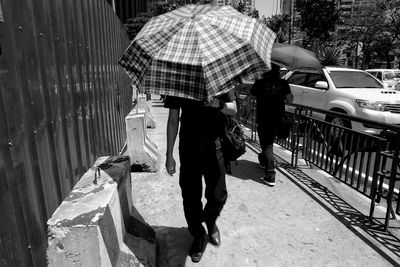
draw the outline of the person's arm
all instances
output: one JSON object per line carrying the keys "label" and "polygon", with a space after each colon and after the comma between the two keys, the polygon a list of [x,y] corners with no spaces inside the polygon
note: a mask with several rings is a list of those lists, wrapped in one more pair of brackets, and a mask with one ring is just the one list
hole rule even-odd
{"label": "person's arm", "polygon": [[167,147],[166,158],[166,162],[165,166],[168,173],[168,174],[172,176],[176,171],[176,163],[173,156],[173,152],[174,146],[178,132],[179,124],[179,107],[178,109],[174,109],[170,108],[169,111],[169,115],[167,125]]}
{"label": "person's arm", "polygon": [[228,96],[226,99],[227,101],[222,100],[216,97],[215,97],[211,103],[206,104],[206,106],[207,106],[219,109],[221,112],[227,115],[235,115],[237,112],[237,106],[236,101],[232,94],[234,94],[235,93],[231,92],[231,96]]}
{"label": "person's arm", "polygon": [[288,93],[290,94],[286,94],[285,97],[285,102],[288,104],[294,103],[293,102],[294,97],[292,93]]}
{"label": "person's arm", "polygon": [[223,104],[221,104],[222,108],[220,111],[225,114],[228,115],[235,115],[237,112],[237,106],[236,101],[233,101],[229,102],[223,102]]}

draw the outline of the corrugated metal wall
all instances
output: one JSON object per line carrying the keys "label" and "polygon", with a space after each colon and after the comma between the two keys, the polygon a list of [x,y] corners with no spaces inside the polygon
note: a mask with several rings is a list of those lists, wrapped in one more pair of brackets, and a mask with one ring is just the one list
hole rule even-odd
{"label": "corrugated metal wall", "polygon": [[127,76],[116,62],[128,44],[127,35],[118,18],[105,0],[0,0],[1,7],[4,17],[4,23],[0,23],[0,198],[0,266],[46,266],[46,221],[85,171],[92,165],[97,157],[103,155],[115,155],[122,147],[126,139],[124,118],[131,108],[132,94]]}

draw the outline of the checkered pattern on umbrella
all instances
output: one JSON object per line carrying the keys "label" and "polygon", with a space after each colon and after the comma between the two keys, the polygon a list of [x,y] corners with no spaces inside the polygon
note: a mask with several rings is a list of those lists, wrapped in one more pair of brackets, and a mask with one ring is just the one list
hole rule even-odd
{"label": "checkered pattern on umbrella", "polygon": [[270,57],[275,35],[270,29],[256,20],[240,13],[230,6],[194,5],[189,5],[151,19],[132,42],[119,61],[138,88],[153,93],[175,96],[205,101],[209,101],[214,96],[227,92],[235,87],[243,79],[249,79],[249,76],[260,78],[264,72],[270,70]]}

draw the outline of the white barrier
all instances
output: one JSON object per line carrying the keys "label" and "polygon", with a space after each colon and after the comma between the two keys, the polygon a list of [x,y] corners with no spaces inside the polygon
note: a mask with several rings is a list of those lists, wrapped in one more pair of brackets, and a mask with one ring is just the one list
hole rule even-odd
{"label": "white barrier", "polygon": [[137,106],[136,108],[140,110],[144,110],[145,112],[145,122],[146,128],[155,128],[156,126],[156,124],[151,114],[150,109],[147,102],[147,98],[145,94],[139,94],[138,97],[137,102]]}
{"label": "white barrier", "polygon": [[145,110],[135,108],[125,117],[127,136],[127,153],[131,159],[131,164],[138,167],[142,171],[155,172],[159,170],[159,153],[157,148],[155,144],[147,137],[146,120],[146,114]]}

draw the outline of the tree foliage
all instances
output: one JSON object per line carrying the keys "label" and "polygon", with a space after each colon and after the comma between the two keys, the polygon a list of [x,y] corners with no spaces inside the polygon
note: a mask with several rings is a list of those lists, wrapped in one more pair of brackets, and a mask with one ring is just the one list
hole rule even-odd
{"label": "tree foliage", "polygon": [[235,0],[237,1],[232,1],[231,4],[235,9],[244,14],[249,16],[250,17],[258,19],[259,17],[259,11],[256,9],[248,9],[246,6],[245,2],[244,2],[241,0]]}
{"label": "tree foliage", "polygon": [[[213,2],[212,0],[169,0],[165,2],[155,2],[150,8],[149,12],[139,14],[137,17],[129,19],[126,24],[127,29],[130,40],[133,40],[143,27],[151,18],[171,11],[175,9],[190,3],[195,4],[209,4]],[[242,13],[254,18],[259,18],[259,13],[257,9],[247,10],[245,4],[240,0],[232,2],[232,6]]]}
{"label": "tree foliage", "polygon": [[288,39],[288,34],[287,36],[289,25],[290,27],[290,16],[287,14],[281,14],[277,15],[272,15],[271,17],[267,18],[264,17],[260,20],[268,27],[277,34],[277,41],[280,43],[285,43]]}
{"label": "tree foliage", "polygon": [[389,67],[399,49],[400,27],[400,1],[386,0],[375,0],[377,1],[367,3],[354,9],[352,16],[346,23],[342,32],[341,38],[349,47],[354,49],[361,44],[361,46],[363,57],[362,68],[368,68],[373,67],[373,62],[384,60],[387,62],[387,67]]}
{"label": "tree foliage", "polygon": [[321,0],[317,1],[301,0],[295,0],[295,9],[299,16],[298,24],[301,30],[306,33],[306,38],[304,41],[304,46],[306,47],[309,45],[314,46],[320,42],[324,42],[330,38],[331,33],[335,31],[336,27],[340,21],[340,13],[337,4],[337,0]]}
{"label": "tree foliage", "polygon": [[340,48],[336,47],[326,47],[322,49],[319,54],[319,59],[322,65],[325,66],[342,66],[343,64],[344,57]]}

